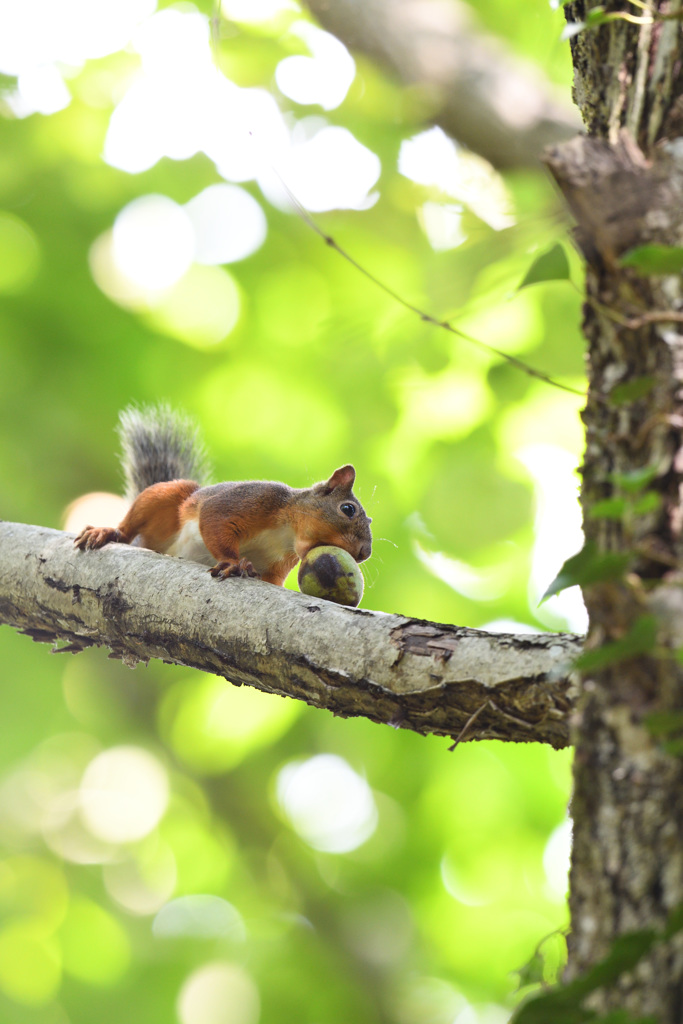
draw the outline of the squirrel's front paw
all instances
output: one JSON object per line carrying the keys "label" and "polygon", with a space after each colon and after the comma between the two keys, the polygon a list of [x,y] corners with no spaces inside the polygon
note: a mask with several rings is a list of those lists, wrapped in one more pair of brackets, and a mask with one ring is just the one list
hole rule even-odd
{"label": "squirrel's front paw", "polygon": [[238,561],[225,560],[218,563],[209,570],[212,576],[218,579],[226,579],[230,577],[249,578],[254,578],[261,579],[260,575],[254,568],[253,564],[247,558],[243,558]]}
{"label": "squirrel's front paw", "polygon": [[118,529],[114,528],[85,526],[74,540],[74,546],[82,550],[100,548],[108,542],[115,542],[119,540],[121,536]]}

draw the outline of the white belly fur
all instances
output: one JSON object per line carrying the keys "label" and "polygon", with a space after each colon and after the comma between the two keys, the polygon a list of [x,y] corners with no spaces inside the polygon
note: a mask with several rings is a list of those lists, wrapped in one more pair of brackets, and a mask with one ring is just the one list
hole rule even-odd
{"label": "white belly fur", "polygon": [[293,529],[289,526],[281,526],[276,528],[262,531],[240,545],[240,557],[246,557],[253,565],[256,571],[261,574],[288,555],[293,553],[295,536]]}
{"label": "white belly fur", "polygon": [[201,538],[198,524],[196,520],[191,520],[184,524],[174,541],[167,549],[165,553],[181,558],[198,562],[205,565],[212,566],[216,564],[216,560],[207,549]]}
{"label": "white belly fur", "polygon": [[[262,531],[241,545],[239,555],[251,561],[256,571],[260,574],[289,554],[293,553],[295,535],[293,529],[287,525],[276,528]],[[217,561],[207,549],[201,538],[197,521],[191,520],[184,525],[171,545],[167,548],[165,553],[177,557],[198,562],[212,567]]]}

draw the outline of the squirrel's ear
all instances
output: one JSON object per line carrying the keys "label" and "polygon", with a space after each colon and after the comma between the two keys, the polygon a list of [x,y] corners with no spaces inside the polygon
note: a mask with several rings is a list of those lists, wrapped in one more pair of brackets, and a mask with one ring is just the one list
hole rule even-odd
{"label": "squirrel's ear", "polygon": [[342,487],[346,489],[351,489],[355,480],[355,468],[351,465],[346,465],[336,470],[329,479],[323,486],[326,494],[338,487]]}

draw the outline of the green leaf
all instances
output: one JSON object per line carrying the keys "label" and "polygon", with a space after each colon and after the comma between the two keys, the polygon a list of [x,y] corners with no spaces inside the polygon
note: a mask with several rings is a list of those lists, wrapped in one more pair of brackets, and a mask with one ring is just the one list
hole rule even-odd
{"label": "green leaf", "polygon": [[623,267],[631,267],[645,275],[659,275],[680,273],[683,269],[683,247],[658,245],[644,245],[632,249],[620,258],[619,265]]}
{"label": "green leaf", "polygon": [[529,268],[524,278],[519,286],[518,291],[527,286],[551,280],[568,280],[570,276],[569,265],[565,250],[561,244],[557,243],[550,249],[536,258]]}
{"label": "green leaf", "polygon": [[643,376],[615,386],[610,393],[609,400],[613,405],[618,406],[634,401],[646,396],[650,393],[656,382],[654,377],[650,376]]}
{"label": "green leaf", "polygon": [[596,6],[587,13],[586,20],[587,27],[592,28],[597,27],[610,19],[609,15],[605,10],[604,6]]}
{"label": "green leaf", "polygon": [[636,471],[631,475],[615,475],[615,481],[621,489],[629,492],[629,497],[619,496],[607,498],[596,502],[588,511],[589,518],[622,521],[629,512],[636,515],[643,515],[655,511],[661,506],[662,497],[657,491],[648,491],[637,497],[630,497],[631,493],[635,495],[641,488],[644,482],[650,482],[651,472],[648,468],[647,473]]}
{"label": "green leaf", "polygon": [[658,510],[662,503],[662,495],[655,491],[647,491],[636,500],[632,507],[632,511],[638,515],[643,515]]}
{"label": "green leaf", "polygon": [[[640,931],[622,935],[615,939],[607,956],[583,975],[569,983],[548,992],[533,996],[521,1005],[517,1013],[511,1018],[511,1024],[585,1024],[589,1022],[604,1022],[604,1018],[598,1018],[593,1011],[582,1009],[581,1002],[596,989],[612,984],[625,972],[631,970],[650,949],[654,943],[664,937],[652,929],[645,929]],[[618,1017],[610,1023],[622,1024]],[[636,1020],[628,1024],[640,1024]]]}
{"label": "green leaf", "polygon": [[518,977],[518,988],[521,989],[529,985],[542,983],[544,978],[544,960],[539,950],[537,949],[527,963],[516,970]]}
{"label": "green leaf", "polygon": [[589,517],[593,519],[609,519],[617,521],[623,519],[627,506],[626,498],[621,497],[617,497],[603,500],[595,503],[589,510]]}
{"label": "green leaf", "polygon": [[670,735],[683,730],[683,710],[669,710],[653,712],[644,717],[644,724],[652,736],[657,737]]}
{"label": "green leaf", "polygon": [[621,935],[615,939],[606,957],[581,976],[568,983],[550,991],[532,996],[521,1005],[511,1019],[511,1024],[585,1024],[590,1021],[596,1024],[657,1024],[656,1019],[649,1017],[633,1018],[622,1010],[616,1010],[599,1017],[592,1011],[582,1009],[581,1004],[585,998],[597,989],[613,985],[623,973],[631,971],[656,942],[669,939],[683,929],[683,904],[671,911],[664,933],[651,929],[645,929]]}
{"label": "green leaf", "polygon": [[583,976],[570,984],[580,989],[583,997],[602,987],[612,984],[624,973],[631,970],[649,951],[657,940],[663,937],[653,929],[643,929],[638,931],[624,934],[615,939],[609,952],[604,960],[595,965]]}
{"label": "green leaf", "polygon": [[593,1011],[583,1010],[579,1004],[582,997],[568,992],[566,988],[542,994],[538,996],[533,996],[522,1004],[512,1018],[510,1024],[584,1024],[595,1020],[596,1016]]}
{"label": "green leaf", "polygon": [[671,911],[665,930],[665,938],[668,939],[677,934],[683,929],[683,904],[680,904]]}
{"label": "green leaf", "polygon": [[630,561],[630,555],[613,552],[600,552],[593,541],[587,541],[581,551],[567,560],[542,597],[541,603],[550,597],[573,585],[585,586],[597,582],[616,579],[622,576]]}
{"label": "green leaf", "polygon": [[558,973],[565,965],[567,956],[566,945],[566,936],[564,930],[557,930],[544,937],[538,945],[530,959],[523,965],[516,970],[519,979],[518,990],[533,984],[556,982]]}
{"label": "green leaf", "polygon": [[647,487],[657,475],[657,467],[647,465],[624,473],[613,473],[611,478],[617,487],[629,493],[637,493]]}
{"label": "green leaf", "polygon": [[584,652],[575,661],[575,667],[584,670],[593,670],[643,654],[650,653],[656,645],[657,633],[657,623],[655,617],[650,615],[640,617],[623,637],[617,641],[604,644],[598,648]]}
{"label": "green leaf", "polygon": [[[683,709],[672,709],[670,710],[654,712],[644,718],[644,724],[652,736],[662,740],[661,746],[666,753],[677,757],[683,755]],[[683,927],[683,906],[677,912],[681,927]],[[671,920],[666,931],[672,927]]]}

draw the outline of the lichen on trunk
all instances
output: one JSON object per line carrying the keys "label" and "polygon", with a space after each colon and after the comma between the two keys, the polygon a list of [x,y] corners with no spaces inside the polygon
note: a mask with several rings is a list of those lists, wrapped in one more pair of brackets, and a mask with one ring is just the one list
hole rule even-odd
{"label": "lichen on trunk", "polygon": [[[667,750],[652,722],[666,723],[668,714],[683,709],[683,667],[674,652],[681,646],[681,487],[683,480],[683,291],[680,272],[654,274],[623,261],[629,251],[644,246],[683,246],[683,149],[679,95],[683,92],[681,22],[670,16],[680,11],[680,2],[652,4],[655,17],[627,4],[608,2],[605,12],[642,16],[637,24],[619,17],[572,38],[576,96],[589,133],[550,152],[548,164],[577,220],[576,239],[587,263],[584,329],[588,347],[589,391],[583,417],[587,434],[582,491],[586,537],[601,550],[629,556],[625,575],[584,588],[590,623],[586,651],[615,651],[587,662],[575,728],[574,837],[570,883],[569,979],[604,958],[618,935],[647,928],[662,931],[672,910],[683,903],[683,759]],[[663,1024],[679,1024],[683,1018],[683,939],[662,941],[615,984],[592,995],[588,1005],[597,1010],[624,1009],[635,1015],[652,1015]],[[568,22],[583,21],[595,3],[576,2],[567,6]],[[623,640],[650,630],[653,642],[625,650]]]}

